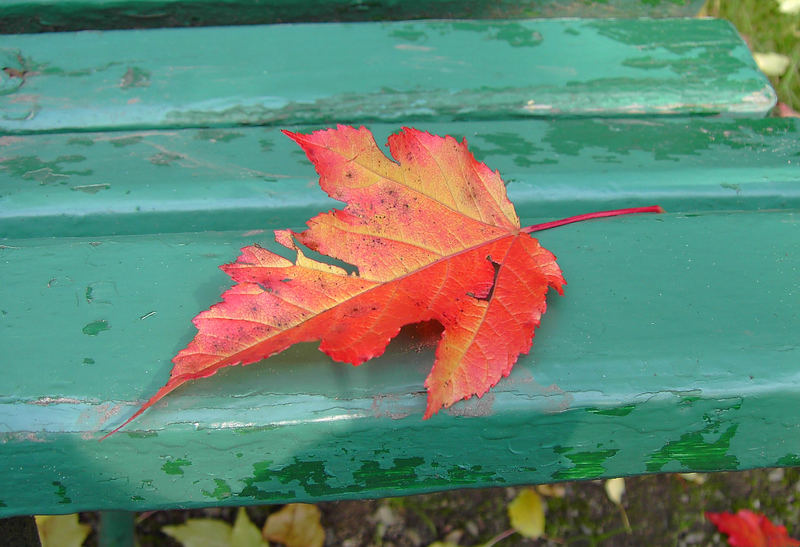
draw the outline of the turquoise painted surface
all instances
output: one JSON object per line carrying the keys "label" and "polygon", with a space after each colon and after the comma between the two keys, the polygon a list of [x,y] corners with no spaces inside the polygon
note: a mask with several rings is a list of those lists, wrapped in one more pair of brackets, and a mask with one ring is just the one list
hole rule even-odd
{"label": "turquoise painted surface", "polygon": [[695,16],[704,0],[606,0],[599,2],[584,0],[424,0],[374,0],[368,3],[345,0],[294,0],[212,0],[175,1],[171,0],[84,0],[80,2],[65,0],[6,0],[0,7],[0,32],[8,33],[119,28],[151,28],[179,26],[256,24],[319,21],[374,21],[420,19],[447,19],[557,17],[667,17]]}
{"label": "turquoise painted surface", "polygon": [[[99,444],[94,439],[123,420],[168,377],[171,357],[194,335],[190,317],[216,300],[229,281],[215,266],[235,257],[240,246],[260,239],[237,232],[3,240],[0,255],[5,282],[0,289],[0,338],[14,340],[7,358],[27,365],[8,368],[2,379],[2,466],[15,470],[15,482],[0,484],[1,514],[74,511],[82,509],[142,509],[181,505],[191,506],[393,495],[469,485],[512,484],[672,470],[743,468],[789,462],[787,455],[800,454],[800,438],[784,433],[800,427],[794,408],[798,397],[797,343],[799,299],[798,212],[786,211],[650,215],[602,220],[540,233],[540,240],[557,255],[569,283],[564,297],[552,296],[531,356],[523,357],[512,373],[484,398],[461,403],[423,423],[425,398],[421,385],[433,359],[432,351],[408,351],[408,341],[394,342],[383,357],[357,368],[332,363],[311,344],[298,345],[263,363],[231,369],[181,388],[121,433]],[[80,329],[100,317],[114,328],[87,337]],[[462,447],[480,438],[482,451],[465,458]]]}
{"label": "turquoise painted surface", "polygon": [[[290,227],[299,229],[308,218],[337,205],[318,188],[315,172],[302,151],[276,128],[242,128],[12,136],[0,137],[0,234],[10,237],[89,236],[238,229],[242,232]],[[591,211],[658,203],[671,212],[722,211],[797,208],[800,204],[800,176],[795,157],[800,126],[796,120],[781,120],[663,119],[573,119],[494,122],[421,123],[419,129],[466,138],[475,156],[501,172],[517,210],[533,222]],[[399,124],[370,124],[378,143],[384,144],[388,135],[399,130]],[[109,285],[94,285],[95,297],[108,300]],[[308,132],[310,127],[291,127]]]}
{"label": "turquoise painted surface", "polygon": [[[0,130],[20,133],[71,129],[94,130],[312,123],[397,121],[402,122],[503,119],[540,116],[678,114],[722,114],[734,116],[762,116],[775,104],[775,96],[765,77],[756,69],[746,45],[726,21],[693,19],[644,20],[543,20],[439,21],[362,24],[307,24],[0,36],[0,48],[15,76],[8,78],[9,90],[0,96]],[[164,166],[179,160],[157,150],[153,155]],[[58,175],[62,165],[41,167]]]}

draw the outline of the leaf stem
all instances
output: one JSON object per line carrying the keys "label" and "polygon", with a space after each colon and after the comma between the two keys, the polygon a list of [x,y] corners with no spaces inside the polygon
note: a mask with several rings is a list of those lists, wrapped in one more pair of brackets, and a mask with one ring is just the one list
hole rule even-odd
{"label": "leaf stem", "polygon": [[655,206],[639,207],[602,211],[583,214],[562,219],[533,225],[521,229],[522,232],[529,233],[545,230],[556,227],[572,223],[591,219],[639,213],[665,213],[664,209],[656,205]]}

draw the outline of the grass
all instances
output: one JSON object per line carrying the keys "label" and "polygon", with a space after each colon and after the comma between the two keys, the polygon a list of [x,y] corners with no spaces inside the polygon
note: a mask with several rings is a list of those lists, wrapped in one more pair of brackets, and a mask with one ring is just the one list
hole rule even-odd
{"label": "grass", "polygon": [[800,111],[800,13],[790,14],[780,13],[777,0],[708,0],[700,15],[727,19],[732,22],[748,43],[752,51],[761,53],[774,52],[786,55],[790,60],[790,66],[782,76],[770,78],[778,96],[778,100],[796,111]]}

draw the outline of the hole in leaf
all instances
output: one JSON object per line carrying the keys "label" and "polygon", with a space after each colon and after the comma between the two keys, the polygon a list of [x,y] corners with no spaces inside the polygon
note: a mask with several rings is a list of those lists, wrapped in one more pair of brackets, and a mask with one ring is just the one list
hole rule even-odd
{"label": "hole in leaf", "polygon": [[437,320],[433,319],[405,325],[400,331],[393,341],[405,350],[421,351],[427,349],[435,347],[438,343],[444,330],[443,325]]}
{"label": "hole in leaf", "polygon": [[493,295],[494,290],[496,285],[501,265],[492,260],[491,256],[487,256],[487,260],[491,263],[494,269],[494,275],[491,288],[485,296],[481,297],[476,296],[474,293],[466,292],[467,295],[478,300],[490,301]]}
{"label": "hole in leaf", "polygon": [[323,254],[308,247],[293,238],[293,241],[306,257],[325,264],[335,266],[344,269],[348,275],[359,275],[358,267],[354,265],[333,257]]}

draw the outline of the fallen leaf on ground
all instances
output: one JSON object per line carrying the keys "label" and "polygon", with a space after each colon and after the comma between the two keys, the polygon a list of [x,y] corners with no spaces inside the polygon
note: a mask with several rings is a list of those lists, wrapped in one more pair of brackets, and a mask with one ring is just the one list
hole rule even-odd
{"label": "fallen leaf on ground", "polygon": [[785,103],[780,102],[777,104],[778,116],[781,117],[785,117],[800,118],[800,114]]}
{"label": "fallen leaf on ground", "polygon": [[775,77],[780,77],[785,73],[791,63],[791,59],[785,55],[773,52],[761,53],[755,52],[753,56],[760,70],[768,76]]}
{"label": "fallen leaf on ground", "polygon": [[35,519],[39,537],[42,547],[80,547],[91,531],[91,525],[79,523],[78,514],[68,514],[66,515],[37,515]]}
{"label": "fallen leaf on ground", "polygon": [[609,498],[615,505],[621,505],[622,497],[625,491],[625,482],[624,478],[613,478],[605,481],[604,487]]}
{"label": "fallen leaf on ground", "polygon": [[796,14],[800,13],[800,0],[777,0],[779,5],[779,12],[786,14]]}
{"label": "fallen leaf on ground", "polygon": [[544,534],[545,520],[544,507],[540,496],[532,488],[524,488],[508,506],[508,513],[512,528],[526,538],[535,539],[540,537]]}
{"label": "fallen leaf on ground", "polygon": [[536,486],[536,489],[539,494],[549,497],[562,498],[566,495],[566,490],[564,486],[560,484],[542,484]]}
{"label": "fallen leaf on ground", "polygon": [[800,541],[789,537],[785,526],[775,526],[767,517],[762,514],[743,509],[734,514],[726,512],[719,513],[706,512],[706,518],[716,526],[719,531],[729,536],[728,541],[730,546],[737,547],[800,547]]}
{"label": "fallen leaf on ground", "polygon": [[679,476],[685,480],[694,483],[698,485],[703,485],[706,481],[706,475],[701,473],[696,473],[680,473]]}
{"label": "fallen leaf on ground", "polygon": [[244,508],[239,508],[235,522],[233,526],[224,521],[217,519],[188,519],[184,524],[162,526],[162,532],[180,542],[185,547],[268,547],[268,543],[264,541],[258,528],[250,520]]}
{"label": "fallen leaf on ground", "polygon": [[280,542],[289,547],[321,547],[324,542],[325,534],[320,522],[320,511],[316,506],[308,504],[292,503],[285,506],[275,513],[270,514],[263,529],[263,536],[270,541]]}
{"label": "fallen leaf on ground", "polygon": [[[475,159],[464,143],[408,128],[388,138],[392,160],[381,151],[367,128],[340,127],[306,134],[283,132],[300,145],[319,173],[321,189],[347,206],[313,217],[301,233],[278,229],[274,236],[283,253],[294,256],[294,261],[256,245],[243,248],[236,262],[221,267],[237,284],[222,295],[223,300],[192,320],[198,329],[196,337],[175,358],[169,381],[115,432],[177,387],[190,380],[211,376],[223,367],[260,361],[300,342],[320,341],[319,349],[337,361],[358,365],[381,354],[404,325],[434,320],[443,327],[433,367],[424,384],[429,394],[424,419],[460,400],[483,394],[509,373],[519,356],[531,350],[533,335],[546,308],[545,297],[550,287],[561,293],[565,282],[554,257],[529,233],[585,219],[637,212],[662,212],[658,206],[594,213],[522,228],[500,175]],[[356,272],[309,257],[306,248],[354,267]]]}

